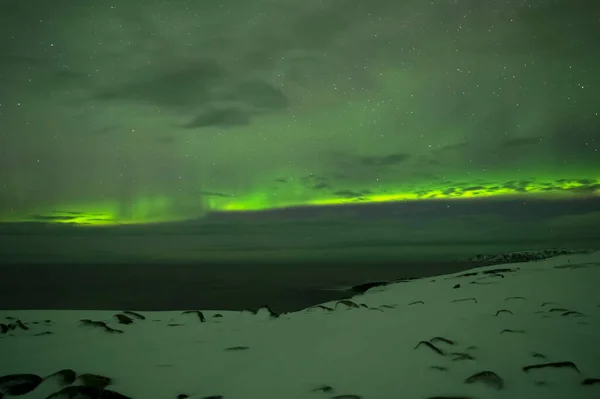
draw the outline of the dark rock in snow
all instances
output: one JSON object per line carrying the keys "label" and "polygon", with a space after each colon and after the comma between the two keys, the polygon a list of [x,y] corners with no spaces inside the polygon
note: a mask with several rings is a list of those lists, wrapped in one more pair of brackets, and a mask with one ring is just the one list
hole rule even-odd
{"label": "dark rock in snow", "polygon": [[234,347],[229,347],[225,348],[225,350],[230,351],[237,351],[246,350],[250,348],[247,346],[232,346]]}
{"label": "dark rock in snow", "polygon": [[427,341],[420,341],[415,347],[414,349],[416,349],[423,345],[427,347],[436,353],[442,356],[446,356],[445,355],[444,351],[441,350],[431,343]]}
{"label": "dark rock in snow", "polygon": [[434,370],[443,371],[447,371],[448,369],[448,368],[444,366],[439,366],[436,365],[429,367]]}
{"label": "dark rock in snow", "polygon": [[114,317],[118,320],[116,321],[120,324],[128,325],[133,323],[133,319],[130,317],[124,314],[115,314]]}
{"label": "dark rock in snow", "polygon": [[461,287],[461,285],[459,284],[457,284],[453,286],[453,289],[457,289]]}
{"label": "dark rock in snow", "polygon": [[469,298],[456,299],[451,301],[453,303],[466,302],[471,301],[475,303],[478,303],[477,299],[473,297],[469,297]]}
{"label": "dark rock in snow", "polygon": [[568,311],[566,312],[561,314],[561,316],[586,316],[582,313],[577,311]]}
{"label": "dark rock in snow", "polygon": [[351,287],[350,291],[362,294],[369,290],[370,289],[375,287],[384,286],[390,284],[389,282],[385,282],[381,281],[379,282],[370,282],[356,285]]}
{"label": "dark rock in snow", "polygon": [[98,328],[104,330],[105,332],[112,333],[123,333],[123,331],[121,330],[115,329],[109,326],[104,322],[100,321],[95,321],[88,319],[83,319],[81,320],[80,321],[82,326],[85,326]]}
{"label": "dark rock in snow", "polygon": [[438,342],[442,342],[449,345],[455,345],[455,342],[453,341],[440,336],[437,336],[430,339],[429,342],[433,343]]}
{"label": "dark rock in snow", "polygon": [[74,383],[77,377],[77,375],[75,371],[71,369],[62,369],[46,377],[45,380],[54,380],[58,381],[59,385],[65,386],[70,385]]}
{"label": "dark rock in snow", "polygon": [[508,314],[513,315],[513,312],[507,309],[501,309],[496,312],[495,316],[497,316],[504,313]]}
{"label": "dark rock in snow", "polygon": [[323,385],[319,387],[312,390],[314,392],[331,392],[333,391],[333,387],[327,385]]}
{"label": "dark rock in snow", "polygon": [[274,311],[267,305],[263,305],[256,310],[255,314],[266,312],[271,318],[277,318],[281,315],[280,314]]}
{"label": "dark rock in snow", "polygon": [[500,334],[509,333],[515,333],[520,334],[525,333],[525,330],[519,330],[509,329],[505,329],[501,331]]}
{"label": "dark rock in snow", "polygon": [[87,386],[68,386],[50,395],[45,399],[100,399],[101,397],[102,390],[95,387]]}
{"label": "dark rock in snow", "polygon": [[185,394],[181,393],[183,394],[178,394],[176,397],[176,399],[185,399],[189,397],[189,395]]}
{"label": "dark rock in snow", "polygon": [[454,356],[453,361],[471,360],[475,360],[475,357],[467,353],[461,352],[454,352],[450,355]]}
{"label": "dark rock in snow", "polygon": [[334,309],[330,307],[323,305],[315,305],[306,309],[306,311],[311,311],[317,309],[322,309],[328,311],[334,311]]}
{"label": "dark rock in snow", "polygon": [[201,399],[224,399],[224,396],[220,395],[212,395],[204,397]]}
{"label": "dark rock in snow", "polygon": [[521,296],[512,296],[514,297],[509,297],[505,298],[504,302],[505,301],[516,300],[526,300],[526,298]]}
{"label": "dark rock in snow", "polygon": [[112,383],[112,378],[101,375],[89,373],[86,373],[79,375],[78,379],[83,385],[98,388],[103,389]]}
{"label": "dark rock in snow", "polygon": [[58,391],[47,397],[46,399],[133,399],[118,392],[112,390],[108,390],[96,387],[82,385],[84,386],[69,386]]}
{"label": "dark rock in snow", "polygon": [[532,370],[547,368],[568,368],[580,373],[579,369],[573,362],[569,361],[563,361],[559,362],[555,362],[539,364],[529,365],[522,368],[523,372],[528,372]]}
{"label": "dark rock in snow", "polygon": [[418,300],[420,301],[414,301],[407,304],[410,305],[423,304],[423,305],[425,304],[424,301]]}
{"label": "dark rock in snow", "polygon": [[206,322],[206,319],[202,311],[198,310],[188,310],[181,313],[184,314],[196,314],[201,323]]}
{"label": "dark rock in snow", "polygon": [[29,326],[28,328],[21,320],[16,320],[14,324],[15,324],[16,327],[26,331],[29,330]]}
{"label": "dark rock in snow", "polygon": [[586,378],[580,383],[583,385],[600,385],[600,378]]}
{"label": "dark rock in snow", "polygon": [[552,308],[547,312],[554,313],[562,313],[570,311],[568,310],[570,309],[562,308]]}
{"label": "dark rock in snow", "polygon": [[116,391],[106,389],[101,391],[99,399],[133,399],[129,397]]}
{"label": "dark rock in snow", "polygon": [[9,396],[17,396],[24,395],[32,391],[40,385],[43,380],[43,378],[35,374],[11,374],[11,375],[0,376],[0,393]]}
{"label": "dark rock in snow", "polygon": [[359,308],[359,305],[358,305],[354,302],[350,300],[341,300],[337,302],[336,302],[335,306],[337,309],[338,305],[344,305],[348,308]]}
{"label": "dark rock in snow", "polygon": [[474,374],[466,379],[465,383],[469,384],[476,383],[482,383],[486,385],[495,389],[500,390],[504,388],[504,381],[499,375],[492,371],[484,371]]}
{"label": "dark rock in snow", "polygon": [[213,317],[216,318],[222,318],[223,316],[222,314],[216,313],[218,314],[214,314]]}
{"label": "dark rock in snow", "polygon": [[140,320],[145,320],[146,318],[146,317],[139,313],[132,311],[126,311],[128,310],[121,312],[124,314],[137,319]]}

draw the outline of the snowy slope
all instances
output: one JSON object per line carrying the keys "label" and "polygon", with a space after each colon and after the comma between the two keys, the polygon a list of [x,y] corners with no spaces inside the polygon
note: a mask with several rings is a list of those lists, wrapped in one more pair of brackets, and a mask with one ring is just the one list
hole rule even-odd
{"label": "snowy slope", "polygon": [[[20,398],[46,398],[61,389],[61,379],[68,385],[76,376],[72,372],[46,378],[59,370],[70,369],[79,375],[71,386],[103,386],[110,381],[102,398],[120,398],[119,394],[138,399],[213,398],[238,399],[323,399],[530,398],[600,398],[600,253],[568,255],[534,262],[485,267],[448,275],[409,281],[374,288],[348,302],[329,303],[298,312],[271,317],[265,308],[256,313],[207,311],[201,313],[143,312],[144,321],[129,313],[132,324],[120,324],[112,311],[2,311],[0,317],[5,326],[17,326],[0,335],[0,376],[31,372],[34,376],[0,377],[0,391],[35,389]],[[91,398],[99,389],[71,387],[51,398]],[[81,323],[81,318],[107,323]],[[93,377],[89,373],[109,377],[111,381]],[[66,395],[79,391],[79,396]]]}

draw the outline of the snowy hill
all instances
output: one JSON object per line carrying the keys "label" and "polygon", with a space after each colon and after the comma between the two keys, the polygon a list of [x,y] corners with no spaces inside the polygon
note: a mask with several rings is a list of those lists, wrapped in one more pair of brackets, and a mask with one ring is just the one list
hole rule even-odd
{"label": "snowy hill", "polygon": [[539,250],[521,251],[497,254],[481,254],[468,258],[468,261],[479,262],[489,262],[497,264],[508,263],[517,263],[535,261],[554,257],[564,255],[591,253],[595,251],[591,250],[558,249],[549,249],[547,250]]}
{"label": "snowy hill", "polygon": [[57,311],[0,311],[0,391],[7,397],[22,393],[21,399],[103,398],[168,399],[182,398],[265,399],[441,399],[600,398],[600,252],[564,255],[534,262],[484,267],[438,277],[418,279],[376,287],[349,300],[334,302],[279,316],[265,308],[254,312],[226,312],[206,310],[187,312]]}

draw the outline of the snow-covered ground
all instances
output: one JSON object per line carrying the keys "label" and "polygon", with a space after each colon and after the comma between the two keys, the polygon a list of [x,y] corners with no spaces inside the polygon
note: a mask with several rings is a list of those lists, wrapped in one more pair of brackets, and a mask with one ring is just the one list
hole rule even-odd
{"label": "snow-covered ground", "polygon": [[273,317],[266,308],[253,312],[210,311],[194,312],[145,312],[141,315],[116,311],[1,311],[2,333],[0,337],[0,391],[6,395],[24,393],[20,398],[91,398],[103,391],[102,398],[167,399],[183,398],[266,399],[324,399],[531,398],[600,398],[600,251],[588,254],[565,255],[533,262],[484,267],[457,273],[376,287],[348,301],[331,302],[305,310]]}

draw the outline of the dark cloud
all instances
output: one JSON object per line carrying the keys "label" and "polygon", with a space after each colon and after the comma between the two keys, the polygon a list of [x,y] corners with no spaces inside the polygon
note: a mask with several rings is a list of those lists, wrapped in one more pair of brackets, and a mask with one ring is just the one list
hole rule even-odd
{"label": "dark cloud", "polygon": [[286,108],[290,105],[289,100],[282,90],[260,81],[244,81],[235,85],[231,92],[227,93],[224,97],[225,100],[240,102],[251,106],[259,110],[281,110]]}
{"label": "dark cloud", "polygon": [[533,181],[531,180],[513,180],[505,182],[502,185],[503,188],[511,190],[522,193],[527,192],[529,187]]}
{"label": "dark cloud", "polygon": [[329,179],[327,176],[310,173],[310,174],[303,176],[300,177],[300,182],[305,185],[313,187],[318,184],[323,183],[327,183]]}
{"label": "dark cloud", "polygon": [[468,148],[469,144],[467,142],[464,142],[460,143],[452,144],[444,146],[443,146],[432,151],[434,153],[441,153],[451,151],[460,151]]}
{"label": "dark cloud", "polygon": [[142,77],[129,82],[125,82],[111,88],[101,89],[94,95],[93,99],[103,101],[133,101],[158,106],[180,108],[182,107],[186,109],[211,103],[214,99],[213,90],[223,85],[231,76],[225,67],[213,60],[205,59],[178,68],[174,70],[162,71],[149,71],[141,74]]}
{"label": "dark cloud", "polygon": [[328,184],[323,182],[321,182],[316,184],[312,187],[316,190],[321,190],[330,189],[332,188],[331,185]]}
{"label": "dark cloud", "polygon": [[197,193],[208,197],[214,197],[229,198],[234,197],[234,195],[220,192],[202,191],[201,191]]}
{"label": "dark cloud", "polygon": [[483,186],[471,186],[469,187],[462,188],[462,191],[477,191],[484,190],[487,188]]}
{"label": "dark cloud", "polygon": [[289,105],[289,100],[281,90],[261,81],[255,80],[240,80],[224,66],[213,60],[205,59],[174,70],[160,71],[148,71],[144,77],[123,83],[116,87],[99,90],[92,98],[101,101],[120,101],[135,102],[162,107],[172,108],[181,111],[196,113],[195,117],[182,127],[191,129],[215,126],[222,127],[234,127],[250,125],[252,115],[277,110],[286,109]]}
{"label": "dark cloud", "polygon": [[84,213],[79,211],[64,211],[54,210],[56,211],[52,211],[52,213],[64,215],[84,215]]}
{"label": "dark cloud", "polygon": [[390,154],[383,156],[373,156],[363,157],[359,158],[361,165],[369,167],[374,166],[388,166],[397,165],[405,162],[410,158],[410,154],[404,153],[396,153],[394,154]]}
{"label": "dark cloud", "polygon": [[363,195],[363,193],[355,191],[349,190],[340,190],[332,193],[334,195],[339,197],[348,198],[361,198]]}
{"label": "dark cloud", "polygon": [[198,115],[188,123],[182,126],[188,129],[192,129],[215,126],[218,127],[229,127],[242,126],[250,124],[250,115],[245,111],[239,108],[230,107],[219,109],[205,110],[199,115]]}
{"label": "dark cloud", "polygon": [[579,183],[579,184],[586,185],[591,185],[596,184],[596,181],[592,179],[576,179],[575,181]]}
{"label": "dark cloud", "polygon": [[443,194],[445,195],[449,195],[454,194],[457,190],[456,188],[450,187],[443,190],[442,191]]}
{"label": "dark cloud", "polygon": [[79,216],[73,215],[33,215],[32,214],[31,219],[38,221],[45,222],[66,222],[73,221],[79,218]]}
{"label": "dark cloud", "polygon": [[565,189],[571,192],[574,192],[582,194],[596,194],[600,193],[600,183],[589,183],[587,184],[583,184],[583,185]]}

